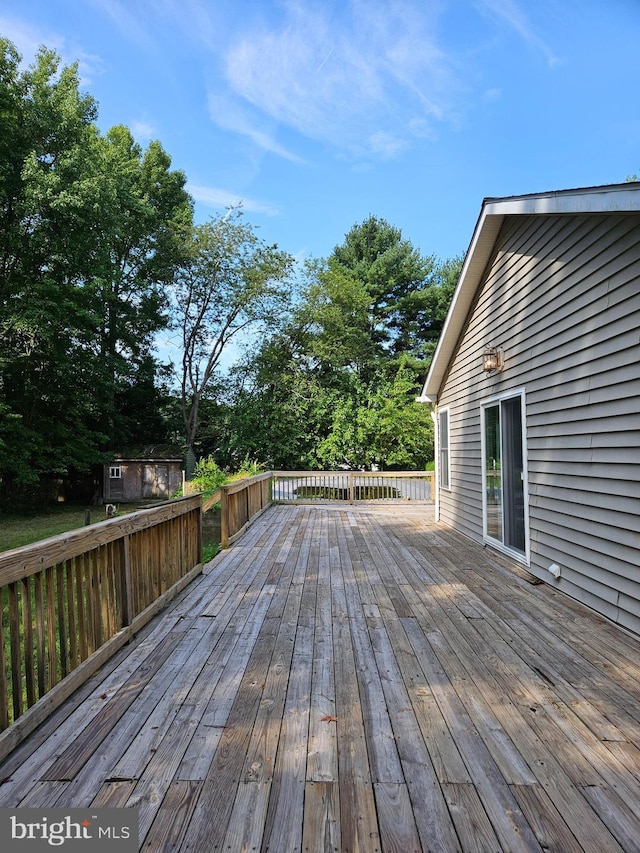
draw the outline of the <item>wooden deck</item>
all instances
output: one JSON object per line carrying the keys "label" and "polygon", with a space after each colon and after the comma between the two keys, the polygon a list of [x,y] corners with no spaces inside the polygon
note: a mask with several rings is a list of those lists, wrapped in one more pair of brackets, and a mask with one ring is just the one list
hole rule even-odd
{"label": "wooden deck", "polygon": [[280,506],[268,510],[230,550],[217,557],[178,598],[0,766],[0,807],[128,806],[139,809],[141,850],[153,851],[267,850],[282,853],[297,851],[592,851],[598,853],[640,850],[640,641],[497,556],[429,520],[433,509],[420,504]]}

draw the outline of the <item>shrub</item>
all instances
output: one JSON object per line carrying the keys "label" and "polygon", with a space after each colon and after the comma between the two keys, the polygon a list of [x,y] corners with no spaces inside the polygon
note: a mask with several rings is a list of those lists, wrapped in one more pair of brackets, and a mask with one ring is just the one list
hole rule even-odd
{"label": "shrub", "polygon": [[199,460],[196,465],[192,482],[196,485],[198,489],[205,493],[212,493],[222,485],[228,482],[229,478],[225,471],[220,468],[214,460],[212,456],[208,456]]}

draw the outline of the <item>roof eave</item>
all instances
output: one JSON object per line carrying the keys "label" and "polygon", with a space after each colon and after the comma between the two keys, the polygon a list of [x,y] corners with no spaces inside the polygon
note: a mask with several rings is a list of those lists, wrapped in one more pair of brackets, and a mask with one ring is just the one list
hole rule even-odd
{"label": "roof eave", "polygon": [[485,202],[475,229],[471,243],[466,255],[459,282],[453,297],[420,399],[421,402],[436,401],[450,360],[456,345],[459,333],[465,321],[484,271],[491,255],[504,218],[503,214],[495,215],[488,213]]}
{"label": "roof eave", "polygon": [[629,183],[551,192],[532,195],[485,199],[465,259],[460,277],[421,395],[417,399],[421,402],[432,402],[437,400],[460,334],[484,272],[494,250],[496,240],[506,215],[640,212],[640,183]]}

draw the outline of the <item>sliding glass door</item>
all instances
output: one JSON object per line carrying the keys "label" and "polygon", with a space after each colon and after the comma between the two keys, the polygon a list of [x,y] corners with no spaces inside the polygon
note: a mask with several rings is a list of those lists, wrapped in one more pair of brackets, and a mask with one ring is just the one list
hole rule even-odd
{"label": "sliding glass door", "polygon": [[483,465],[483,498],[484,536],[507,549],[526,556],[528,550],[526,494],[526,456],[524,426],[524,392],[489,401],[482,405]]}

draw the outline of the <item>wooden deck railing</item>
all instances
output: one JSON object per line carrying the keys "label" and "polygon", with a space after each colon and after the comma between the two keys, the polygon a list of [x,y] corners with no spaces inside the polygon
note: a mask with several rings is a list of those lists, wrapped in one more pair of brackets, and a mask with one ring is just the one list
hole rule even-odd
{"label": "wooden deck railing", "polygon": [[221,547],[226,548],[273,502],[334,500],[405,500],[433,502],[433,472],[313,472],[271,471],[227,484],[205,499],[198,493],[0,554],[0,758],[8,753],[202,570],[202,514],[219,502],[221,510]]}
{"label": "wooden deck railing", "polygon": [[[291,502],[330,500],[407,500],[433,503],[434,493],[434,472],[287,471],[271,471],[251,477],[243,478],[222,486],[214,493],[203,498],[203,513],[220,504],[220,532],[221,546],[224,550],[240,535],[247,526],[273,502]],[[186,482],[184,491],[191,491],[194,487]]]}
{"label": "wooden deck railing", "polygon": [[343,472],[331,471],[273,471],[272,499],[279,502],[300,501],[337,500],[355,501],[362,500],[407,500],[432,502],[434,493],[434,472],[373,472],[348,471]]}
{"label": "wooden deck railing", "polygon": [[224,550],[243,532],[245,528],[273,502],[336,500],[354,501],[359,500],[408,500],[432,503],[434,492],[434,472],[369,472],[271,471],[223,485],[213,494],[203,499],[203,513],[220,503],[221,519],[221,546]]}
{"label": "wooden deck railing", "polygon": [[271,504],[271,484],[272,472],[267,472],[227,484],[221,487],[221,548],[226,548],[241,535],[245,528],[263,512]]}
{"label": "wooden deck railing", "polygon": [[0,554],[0,754],[5,754],[48,715],[192,579],[202,570],[201,497],[197,495],[122,516]]}
{"label": "wooden deck railing", "polygon": [[[231,543],[237,539],[250,523],[271,504],[271,471],[244,478],[220,486],[215,492],[202,496],[202,509],[204,514],[219,505],[221,514],[220,527],[221,547],[226,549]],[[188,482],[184,484],[184,491],[193,493],[193,486]]]}

